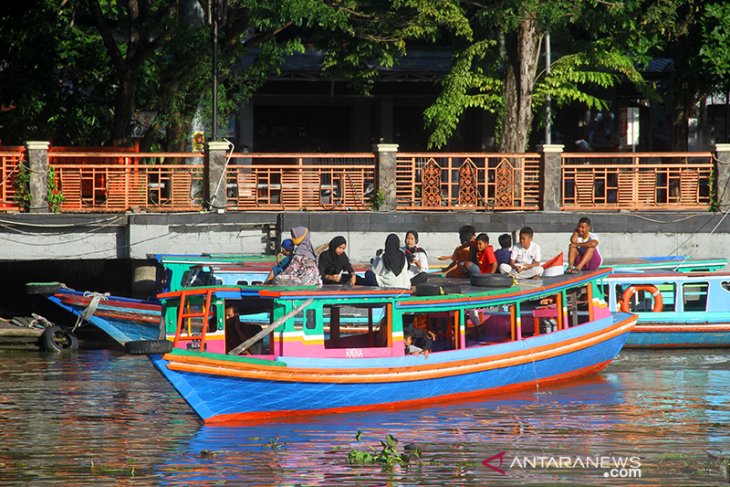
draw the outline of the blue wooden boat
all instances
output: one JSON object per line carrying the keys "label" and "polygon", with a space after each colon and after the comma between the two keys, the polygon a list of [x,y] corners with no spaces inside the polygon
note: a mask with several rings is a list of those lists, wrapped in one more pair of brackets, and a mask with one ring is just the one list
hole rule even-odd
{"label": "blue wooden boat", "polygon": [[636,348],[675,348],[730,347],[730,273],[725,272],[703,273],[685,273],[665,271],[648,272],[616,272],[605,279],[605,291],[612,312],[622,310],[638,314],[638,321],[625,346]]}
{"label": "blue wooden boat", "polygon": [[691,272],[712,272],[722,270],[727,264],[727,259],[723,258],[698,258],[686,256],[657,256],[653,257],[633,257],[605,258],[602,264],[602,268],[609,268],[616,272],[632,272],[637,271],[641,272],[666,270],[670,271]]}
{"label": "blue wooden boat", "polygon": [[[138,299],[93,292],[83,292],[66,287],[60,283],[28,283],[26,287],[29,293],[45,295],[50,301],[73,314],[83,323],[88,323],[100,329],[121,345],[142,340],[150,340],[167,337],[171,340],[175,334],[175,323],[170,324],[167,328],[161,322],[161,306],[157,298]],[[261,285],[273,266],[269,259],[254,255],[248,260],[249,256],[184,255],[156,254],[150,256],[157,264],[157,292],[166,292],[187,287],[215,285],[232,286]],[[268,315],[247,315],[248,320],[256,322],[266,319]],[[362,317],[352,317],[350,321],[362,321]],[[362,266],[357,266],[356,270],[363,271]]]}
{"label": "blue wooden boat", "polygon": [[[75,315],[81,324],[88,323],[100,329],[121,345],[135,341],[165,338],[166,334],[165,328],[161,324],[161,306],[155,295],[145,300],[112,295],[106,293],[77,291],[55,281],[55,283],[27,283],[26,288],[29,294],[43,294],[53,303]],[[156,293],[178,289],[189,286],[219,284],[242,285],[263,282],[273,265],[271,257],[254,254],[224,255],[213,254],[189,255],[167,254],[152,254],[147,257],[156,268]],[[216,269],[222,269],[221,273],[216,275]]]}
{"label": "blue wooden boat", "polygon": [[[317,288],[212,287],[181,290],[160,295],[166,320],[175,320],[177,331],[171,353],[149,355],[153,363],[205,423],[262,420],[293,415],[374,410],[477,397],[562,382],[604,369],[618,353],[637,318],[630,313],[610,312],[596,283],[609,271],[596,271],[588,273],[512,283],[500,289],[471,286],[467,280],[444,288],[450,294],[422,296],[405,289],[321,287]],[[238,346],[230,338],[241,323],[237,320],[223,322],[226,307],[236,306],[241,314],[269,311],[271,318],[261,331]],[[412,328],[435,334],[431,354],[408,354],[403,337],[415,333]],[[372,320],[358,329],[340,330],[339,318],[353,310],[382,311],[384,319]],[[472,310],[479,310],[482,325],[470,330],[464,317]],[[257,345],[262,348],[254,355],[238,355]]]}

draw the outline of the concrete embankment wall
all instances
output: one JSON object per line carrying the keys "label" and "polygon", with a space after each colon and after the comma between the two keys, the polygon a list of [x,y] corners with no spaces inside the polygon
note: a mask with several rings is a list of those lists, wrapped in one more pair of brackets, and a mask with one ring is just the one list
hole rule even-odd
{"label": "concrete embankment wall", "polygon": [[[55,215],[33,214],[4,215],[0,220],[0,260],[4,261],[5,299],[12,301],[22,294],[25,281],[59,280],[79,289],[91,289],[129,295],[132,281],[148,253],[261,253],[279,233],[285,238],[291,226],[309,226],[315,246],[327,242],[335,235],[344,235],[348,242],[348,254],[354,262],[367,262],[383,244],[387,234],[394,232],[402,238],[407,230],[414,229],[420,233],[420,245],[427,250],[432,265],[438,263],[436,256],[450,254],[459,242],[457,232],[460,225],[473,224],[479,232],[487,232],[495,248],[499,234],[512,232],[529,225],[535,232],[535,241],[541,245],[544,261],[567,248],[568,238],[581,214],[560,212],[459,212],[363,212],[341,213],[328,212],[262,213],[131,214],[123,215]],[[600,237],[602,253],[607,257],[629,257],[659,255],[691,255],[697,257],[730,257],[730,219],[718,213],[658,212],[626,213],[586,213]]]}

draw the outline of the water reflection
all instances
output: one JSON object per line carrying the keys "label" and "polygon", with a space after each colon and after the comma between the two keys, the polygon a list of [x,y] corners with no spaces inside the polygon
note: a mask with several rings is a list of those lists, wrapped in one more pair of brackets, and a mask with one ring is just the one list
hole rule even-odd
{"label": "water reflection", "polygon": [[[124,356],[116,352],[82,350],[78,354],[56,355],[0,353],[0,485],[395,485],[543,485],[547,483],[622,485],[709,485],[727,482],[724,456],[728,456],[730,408],[730,358],[722,351],[625,352],[604,373],[562,387],[517,393],[488,400],[455,403],[438,407],[357,414],[291,418],[287,421],[221,427],[202,426],[186,405],[143,357]],[[347,455],[351,449],[377,448],[389,433],[399,439],[399,447],[418,444],[424,454],[421,461],[407,468],[348,464]],[[567,458],[573,461],[604,456],[641,458],[640,478],[606,478],[604,469],[557,465],[541,468],[513,462],[538,458]],[[481,463],[502,452],[504,476]],[[357,430],[364,432],[361,442],[354,440]]]}

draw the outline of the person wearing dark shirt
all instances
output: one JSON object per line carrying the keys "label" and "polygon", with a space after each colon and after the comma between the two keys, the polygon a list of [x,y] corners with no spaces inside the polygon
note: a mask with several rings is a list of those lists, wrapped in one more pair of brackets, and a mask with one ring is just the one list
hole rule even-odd
{"label": "person wearing dark shirt", "polygon": [[345,252],[347,246],[346,239],[341,236],[335,236],[330,242],[327,250],[321,253],[319,256],[318,266],[322,277],[323,284],[346,284],[353,285],[358,284],[358,279],[347,255]]}
{"label": "person wearing dark shirt", "polygon": [[501,248],[494,252],[497,259],[498,268],[502,264],[509,264],[511,253],[512,240],[509,234],[506,233],[499,236],[498,241]]}

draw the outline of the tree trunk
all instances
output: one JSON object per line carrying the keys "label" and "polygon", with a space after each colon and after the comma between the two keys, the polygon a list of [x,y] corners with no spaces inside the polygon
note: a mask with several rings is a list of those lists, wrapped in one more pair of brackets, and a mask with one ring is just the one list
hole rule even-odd
{"label": "tree trunk", "polygon": [[138,79],[138,70],[134,69],[128,69],[119,75],[119,88],[117,92],[115,103],[114,120],[112,132],[112,140],[115,146],[125,146],[129,145],[131,132],[131,126],[132,118],[135,108],[136,91]]}
{"label": "tree trunk", "polygon": [[540,53],[541,37],[537,20],[534,15],[530,15],[521,21],[519,31],[516,36],[507,36],[505,44],[505,63],[507,69],[505,79],[505,104],[501,134],[499,142],[499,151],[504,152],[520,153],[526,151],[533,122],[532,99]]}

